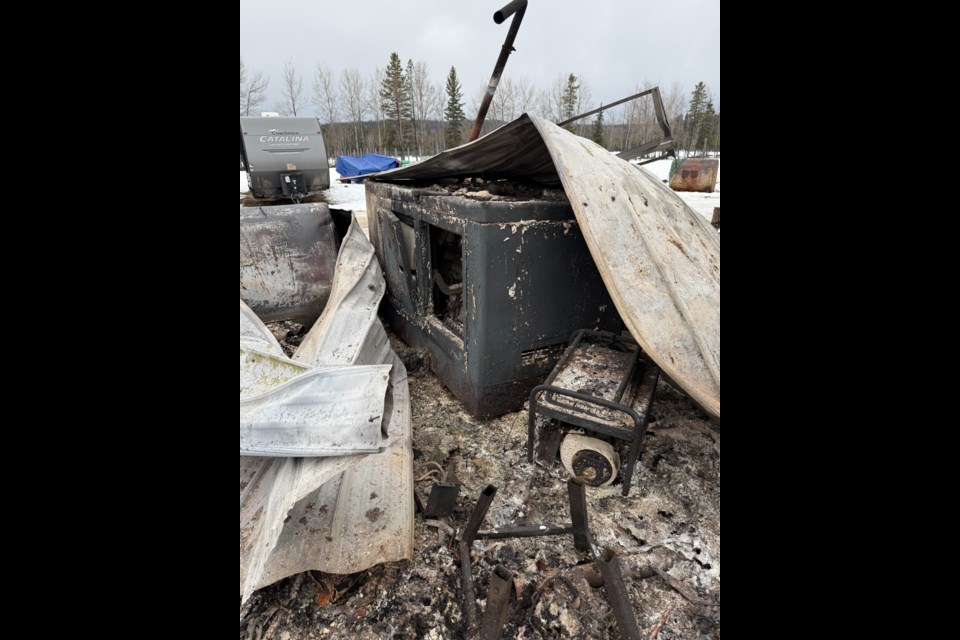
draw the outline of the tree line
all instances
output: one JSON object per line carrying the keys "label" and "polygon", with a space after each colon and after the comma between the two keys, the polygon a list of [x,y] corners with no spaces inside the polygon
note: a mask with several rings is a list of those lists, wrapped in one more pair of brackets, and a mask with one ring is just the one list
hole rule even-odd
{"label": "tree line", "polygon": [[[486,90],[486,81],[473,92],[468,106],[455,67],[450,68],[444,83],[432,83],[427,63],[408,59],[405,65],[397,53],[392,53],[385,67],[365,76],[356,68],[342,70],[339,75],[320,62],[314,67],[310,85],[305,87],[304,78],[290,59],[283,66],[280,81],[280,99],[271,110],[287,116],[310,115],[320,119],[329,156],[360,154],[374,152],[401,157],[432,155],[465,142],[475,114]],[[571,72],[558,76],[547,87],[537,87],[526,77],[502,79],[493,98],[482,133],[487,133],[526,112],[557,123],[603,105],[593,104],[589,82]],[[665,109],[678,147],[690,155],[720,152],[720,116],[709,88],[700,81],[688,95],[679,84],[661,88]],[[610,150],[626,150],[662,136],[650,98],[642,98],[566,126],[574,133],[591,139]],[[270,79],[260,71],[248,69],[240,58],[240,116],[257,115],[264,110]],[[636,84],[634,94],[655,86],[650,81]]]}

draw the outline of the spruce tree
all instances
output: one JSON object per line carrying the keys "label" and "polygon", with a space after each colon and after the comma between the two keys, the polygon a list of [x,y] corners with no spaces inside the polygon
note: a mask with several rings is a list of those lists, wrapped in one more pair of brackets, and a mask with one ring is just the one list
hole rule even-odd
{"label": "spruce tree", "polygon": [[705,151],[714,147],[714,134],[716,114],[712,101],[708,100],[703,113],[698,131],[698,145]]}
{"label": "spruce tree", "polygon": [[597,114],[593,126],[591,139],[596,143],[602,146],[605,146],[603,118],[603,113],[602,111]]}
{"label": "spruce tree", "polygon": [[[578,99],[579,86],[575,75],[571,73],[568,78],[567,83],[562,96],[561,105],[561,122],[575,116]],[[564,128],[572,132],[574,127],[570,124]]]}
{"label": "spruce tree", "polygon": [[409,89],[398,54],[394,52],[391,55],[380,90],[381,107],[386,123],[386,131],[385,144],[388,149],[392,149],[398,154],[406,155],[409,139],[409,122],[412,117]]}
{"label": "spruce tree", "polygon": [[703,129],[707,108],[708,101],[705,83],[701,81],[696,85],[691,97],[685,121],[688,134],[687,137],[687,149],[688,153],[693,153],[698,149],[702,142],[701,134]]}
{"label": "spruce tree", "polygon": [[465,119],[463,108],[461,85],[458,80],[455,68],[452,66],[446,82],[446,92],[448,99],[445,111],[446,128],[445,139],[447,148],[458,146],[463,142],[463,126]]}

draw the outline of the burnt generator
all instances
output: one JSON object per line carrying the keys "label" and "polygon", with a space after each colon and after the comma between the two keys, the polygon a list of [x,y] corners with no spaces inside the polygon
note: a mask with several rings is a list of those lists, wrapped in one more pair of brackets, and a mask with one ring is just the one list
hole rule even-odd
{"label": "burnt generator", "polygon": [[409,187],[368,180],[366,190],[369,233],[388,285],[383,311],[392,328],[406,343],[429,352],[432,370],[474,416],[487,418],[518,410],[554,367],[575,330],[587,328],[619,332],[623,325],[592,258],[570,206],[563,194],[553,199],[514,198],[487,200],[443,189]]}

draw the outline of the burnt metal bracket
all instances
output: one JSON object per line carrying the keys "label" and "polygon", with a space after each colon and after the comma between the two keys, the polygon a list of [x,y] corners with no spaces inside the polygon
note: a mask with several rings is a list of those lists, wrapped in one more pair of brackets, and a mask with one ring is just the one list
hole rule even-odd
{"label": "burnt metal bracket", "polygon": [[464,593],[464,600],[463,613],[466,620],[467,632],[468,637],[474,633],[477,626],[477,611],[475,589],[472,574],[471,554],[473,542],[497,492],[497,488],[489,484],[483,491],[465,528],[461,535],[459,547],[461,566],[462,586]]}
{"label": "burnt metal bracket", "polygon": [[431,491],[427,504],[423,507],[423,515],[426,517],[445,517],[451,515],[455,508],[457,499],[460,491],[460,485],[456,483],[437,482],[433,485]]}
{"label": "burnt metal bracket", "polygon": [[575,548],[580,552],[589,553],[604,581],[604,588],[623,640],[641,640],[640,632],[623,577],[621,561],[612,550],[605,548],[601,551],[595,543],[590,532],[586,498],[586,486],[580,480],[572,479],[567,482],[572,524],[562,527],[541,526],[507,527],[486,531],[479,530],[497,492],[497,487],[490,485],[484,489],[460,538],[459,546],[464,602],[463,611],[467,627],[465,636],[469,638],[478,637],[482,640],[498,640],[501,636],[508,612],[509,597],[514,575],[501,566],[496,567],[491,577],[483,623],[478,632],[475,584],[473,580],[471,555],[473,542],[478,539],[499,539],[573,535]]}

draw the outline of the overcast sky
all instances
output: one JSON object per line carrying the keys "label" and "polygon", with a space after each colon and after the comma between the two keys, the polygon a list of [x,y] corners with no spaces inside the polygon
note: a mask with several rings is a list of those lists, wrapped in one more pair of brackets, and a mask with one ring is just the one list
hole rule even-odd
{"label": "overcast sky", "polygon": [[[385,68],[391,52],[397,52],[404,64],[409,59],[427,62],[433,81],[442,82],[452,65],[457,67],[468,111],[479,86],[488,81],[510,22],[498,26],[491,17],[507,0],[457,2],[449,0],[359,0],[353,3],[312,0],[240,0],[240,54],[248,69],[264,71],[270,78],[270,95],[263,108],[268,109],[280,99],[281,68],[285,59],[292,59],[304,75],[305,93],[310,94],[312,70],[318,60],[338,72],[355,67],[367,78],[376,67]],[[589,84],[594,104],[607,103],[632,94],[637,83],[649,80],[665,88],[679,82],[687,98],[698,80],[706,82],[720,110],[720,0],[593,0],[585,3],[571,0],[531,0],[503,76],[516,80],[525,75],[539,88],[546,88],[561,74],[575,73]]]}

